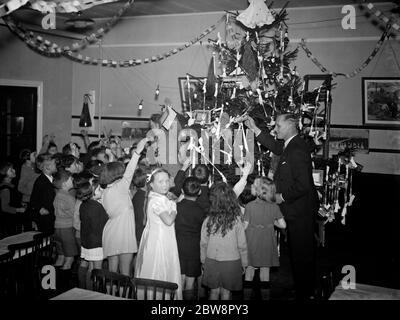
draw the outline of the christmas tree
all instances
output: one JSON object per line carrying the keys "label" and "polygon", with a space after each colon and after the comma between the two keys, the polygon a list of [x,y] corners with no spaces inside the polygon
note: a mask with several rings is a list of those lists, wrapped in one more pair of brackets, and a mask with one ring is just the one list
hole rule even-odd
{"label": "christmas tree", "polygon": [[[234,129],[244,130],[243,126],[238,119],[246,114],[253,118],[260,129],[265,130],[272,130],[275,124],[274,120],[278,114],[291,113],[298,115],[301,133],[312,142],[314,138],[326,138],[326,136],[318,135],[314,121],[316,108],[308,108],[310,104],[317,104],[321,101],[326,90],[323,86],[312,92],[305,93],[302,79],[296,70],[296,66],[292,66],[298,54],[298,48],[291,49],[288,32],[286,4],[280,11],[276,12],[267,6],[263,0],[253,0],[247,9],[240,14],[236,13],[227,13],[226,41],[222,41],[220,34],[216,40],[208,40],[214,53],[209,66],[207,78],[200,78],[195,89],[190,91],[186,106],[186,110],[191,118],[196,118],[196,114],[205,112],[209,114],[208,120],[201,123],[203,129],[207,130],[219,143],[222,150],[223,144],[232,137]],[[269,170],[274,171],[276,156],[258,144],[254,145],[255,174],[262,175],[268,174]],[[235,173],[236,164],[229,161],[218,167],[226,176],[229,182],[234,183],[238,178]],[[317,144],[311,143],[309,148],[314,149]],[[217,66],[221,74],[216,75]]]}

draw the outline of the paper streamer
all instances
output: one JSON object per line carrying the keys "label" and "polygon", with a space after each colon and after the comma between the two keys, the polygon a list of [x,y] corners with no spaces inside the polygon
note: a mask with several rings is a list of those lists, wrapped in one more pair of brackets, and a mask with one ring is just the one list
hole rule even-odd
{"label": "paper streamer", "polygon": [[[59,57],[63,56],[73,61],[87,64],[96,65],[100,64],[99,59],[86,56],[85,58],[72,52],[74,52],[83,50],[88,44],[96,42],[103,37],[105,33],[109,31],[116,22],[134,2],[134,0],[129,0],[118,12],[118,14],[112,18],[102,27],[95,32],[87,36],[78,42],[74,43],[70,46],[61,46],[40,36],[36,36],[33,32],[25,30],[20,23],[16,22],[10,15],[5,16],[3,19],[11,31],[19,37],[22,41],[26,42],[30,49],[31,49],[42,55],[50,57]],[[105,64],[101,65],[105,67],[133,67],[141,65],[144,63],[155,63],[172,56],[188,48],[202,39],[217,28],[217,26],[226,18],[223,16],[213,25],[208,28],[198,36],[194,38],[183,46],[172,49],[170,51],[150,57],[141,59],[132,58],[124,61],[111,59]],[[42,41],[47,41],[48,45],[46,46],[42,46]],[[0,9],[5,6],[0,6]]]}
{"label": "paper streamer", "polygon": [[307,55],[316,66],[324,73],[330,74],[334,77],[341,76],[348,78],[352,78],[359,74],[363,69],[369,65],[369,64],[374,58],[381,48],[390,31],[392,27],[389,23],[376,45],[372,52],[362,65],[350,73],[342,74],[344,73],[338,73],[330,71],[322,65],[320,61],[315,57],[313,55],[307,46],[305,40],[301,39],[300,47],[304,50]]}

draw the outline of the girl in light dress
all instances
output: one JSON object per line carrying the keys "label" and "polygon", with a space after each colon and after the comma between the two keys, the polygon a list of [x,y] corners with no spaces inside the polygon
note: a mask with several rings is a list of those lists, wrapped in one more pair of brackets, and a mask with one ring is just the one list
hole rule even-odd
{"label": "girl in light dress", "polygon": [[[170,188],[170,174],[164,169],[158,168],[150,175],[148,186],[149,190],[145,204],[145,214],[147,217],[146,225],[143,232],[137,257],[135,272],[135,277],[140,278],[144,278],[172,282],[178,284],[178,288],[176,292],[176,300],[182,300],[181,274],[178,251],[175,232],[176,203],[168,198],[167,195]],[[138,298],[141,299],[143,294],[138,289]],[[157,294],[157,299],[161,299],[161,292]]]}
{"label": "girl in light dress", "polygon": [[102,194],[101,198],[101,202],[109,217],[103,231],[102,240],[104,254],[104,258],[108,258],[109,271],[114,272],[119,272],[124,275],[131,276],[131,266],[133,254],[137,252],[137,243],[135,233],[135,223],[134,212],[130,194],[130,187],[133,175],[135,170],[141,153],[150,138],[144,138],[138,144],[126,168],[122,162],[110,162],[105,165],[100,175],[100,184],[107,185]]}

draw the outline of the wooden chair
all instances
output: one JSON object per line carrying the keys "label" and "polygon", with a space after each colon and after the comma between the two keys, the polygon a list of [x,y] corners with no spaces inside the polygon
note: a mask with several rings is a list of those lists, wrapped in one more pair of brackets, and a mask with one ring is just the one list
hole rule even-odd
{"label": "wooden chair", "polygon": [[15,244],[8,245],[8,251],[14,251],[14,260],[12,261],[13,269],[12,271],[14,275],[15,283],[15,288],[17,296],[30,296],[33,292],[35,285],[36,278],[35,275],[36,247],[36,241],[34,240],[24,242]]}
{"label": "wooden chair", "polygon": [[8,252],[1,255],[0,256],[0,297],[9,298],[14,295],[13,284],[14,282],[12,269],[13,269],[12,261],[15,253],[12,251],[8,251]]}
{"label": "wooden chair", "polygon": [[33,236],[34,241],[35,239],[36,259],[35,263],[37,267],[41,267],[45,265],[51,265],[54,263],[54,259],[56,255],[56,245],[53,239],[53,235],[45,233],[38,233]]}
{"label": "wooden chair", "polygon": [[138,298],[138,291],[143,294],[143,300],[174,300],[176,291],[178,289],[178,285],[175,283],[157,280],[140,278],[133,278],[132,281],[134,285],[134,299],[142,300],[141,294]]}
{"label": "wooden chair", "polygon": [[128,276],[102,269],[93,269],[91,274],[92,284],[93,290],[102,293],[124,298],[133,299],[134,286],[133,285],[130,277]]}

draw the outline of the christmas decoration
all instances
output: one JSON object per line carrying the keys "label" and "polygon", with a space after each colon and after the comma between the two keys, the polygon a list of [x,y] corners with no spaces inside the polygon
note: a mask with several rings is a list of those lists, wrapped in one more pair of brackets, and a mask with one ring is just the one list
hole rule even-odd
{"label": "christmas decoration", "polygon": [[307,55],[311,60],[322,72],[331,74],[335,77],[339,76],[343,76],[347,78],[353,78],[369,65],[369,64],[375,57],[381,48],[384,42],[389,36],[391,30],[393,26],[389,24],[387,24],[385,29],[383,33],[372,52],[362,65],[351,72],[346,74],[333,72],[330,71],[321,64],[318,59],[314,57],[310,50],[307,46],[303,38],[300,45]]}
{"label": "christmas decoration", "polygon": [[213,25],[209,27],[199,35],[184,45],[173,49],[167,52],[149,58],[139,59],[133,58],[125,61],[107,60],[102,60],[74,53],[83,50],[89,44],[97,42],[104,36],[133,3],[135,0],[129,0],[119,12],[95,32],[87,36],[78,42],[73,43],[71,46],[66,46],[62,47],[57,44],[45,39],[41,36],[35,36],[34,32],[29,32],[18,22],[10,15],[5,16],[3,19],[10,31],[14,33],[23,41],[27,44],[29,48],[44,56],[58,58],[63,56],[75,62],[94,65],[100,64],[104,67],[133,67],[144,64],[155,63],[172,56],[188,48],[202,39],[216,29],[219,24],[224,20],[224,16]]}
{"label": "christmas decoration", "polygon": [[253,29],[257,27],[261,27],[265,25],[270,25],[274,20],[273,16],[266,5],[264,0],[249,0],[250,4],[248,8],[241,13],[237,18],[237,20],[247,27]]}
{"label": "christmas decoration", "polygon": [[[66,13],[82,11],[94,6],[112,2],[114,2],[117,0],[95,0],[97,1],[89,0],[58,0],[52,1],[34,0],[30,0],[29,4],[32,9],[37,10],[45,14],[52,12]],[[0,17],[8,14],[14,11],[27,4],[28,0],[9,0],[0,5]]]}
{"label": "christmas decoration", "polygon": [[[240,16],[227,12],[226,21],[227,38],[225,42],[218,36],[216,40],[209,39],[210,47],[214,52],[209,65],[207,78],[199,78],[187,75],[188,86],[191,78],[197,80],[195,89],[189,88],[189,96],[185,106],[189,119],[187,128],[200,127],[213,142],[210,157],[206,162],[212,166],[215,181],[224,180],[233,185],[239,178],[236,171],[237,166],[246,160],[249,155],[253,153],[254,175],[273,177],[279,158],[258,143],[251,141],[242,120],[244,115],[248,115],[255,119],[257,126],[264,131],[271,131],[275,124],[276,115],[290,112],[298,117],[300,134],[310,145],[310,150],[314,156],[323,148],[322,156],[314,157],[325,177],[319,189],[321,200],[319,216],[326,223],[334,220],[336,215],[341,215],[341,222],[345,224],[347,211],[354,199],[352,192],[352,174],[355,169],[360,170],[360,165],[354,165],[352,155],[342,155],[329,159],[329,130],[332,82],[331,75],[308,75],[301,79],[293,63],[297,56],[298,48],[290,49],[288,30],[285,21],[287,16],[285,7],[278,13],[266,7],[273,17],[270,22],[258,25],[242,17],[250,17],[253,9],[246,12],[247,16]],[[192,151],[203,157],[203,153],[192,139],[190,146]],[[321,85],[315,88],[309,88],[309,80],[321,80]],[[225,160],[216,165],[214,160],[222,156]],[[241,37],[232,30],[242,27]],[[216,65],[220,66],[220,75],[216,76]],[[239,152],[239,157],[233,157],[235,147]],[[206,122],[202,116],[206,114],[210,116]]]}
{"label": "christmas decoration", "polygon": [[92,104],[90,94],[85,94],[84,97],[84,101],[81,116],[80,115],[79,127],[86,127],[84,128],[91,127],[92,125],[91,117],[90,115],[88,103],[91,102]]}

